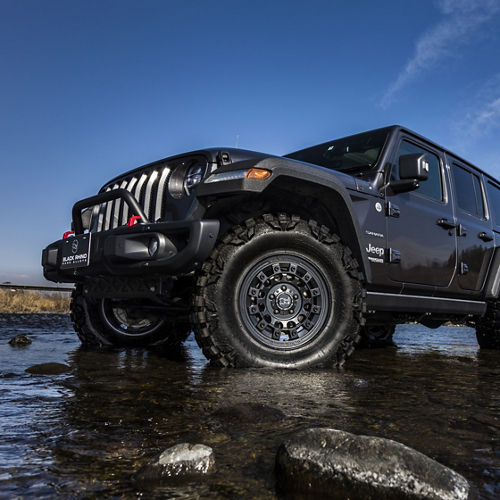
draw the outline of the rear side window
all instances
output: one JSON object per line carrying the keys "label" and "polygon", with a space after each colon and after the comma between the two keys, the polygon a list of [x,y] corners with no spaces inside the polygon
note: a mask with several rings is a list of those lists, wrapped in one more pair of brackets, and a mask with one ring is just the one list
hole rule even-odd
{"label": "rear side window", "polygon": [[485,215],[483,197],[479,177],[473,173],[453,163],[453,173],[456,195],[457,204],[459,208],[468,213],[479,218],[483,219]]}
{"label": "rear side window", "polygon": [[490,213],[492,216],[494,223],[498,226],[500,226],[500,188],[492,183],[488,182],[487,185],[488,196],[490,207]]}
{"label": "rear side window", "polygon": [[420,182],[420,187],[414,192],[436,200],[443,201],[443,192],[441,171],[440,162],[438,156],[423,148],[411,142],[405,140],[401,142],[398,153],[398,166],[399,164],[399,158],[404,155],[420,153],[420,154],[425,153],[429,164],[429,175],[427,180]]}

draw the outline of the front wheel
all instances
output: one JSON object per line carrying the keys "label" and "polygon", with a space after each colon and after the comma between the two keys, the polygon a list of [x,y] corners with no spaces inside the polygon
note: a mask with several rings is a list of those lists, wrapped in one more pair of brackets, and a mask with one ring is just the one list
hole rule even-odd
{"label": "front wheel", "polygon": [[139,300],[95,299],[88,298],[83,294],[82,286],[78,285],[73,292],[70,306],[71,318],[74,328],[84,346],[103,346],[110,345],[122,347],[140,347],[156,345],[177,346],[188,337],[190,329],[186,321],[182,324],[174,324],[165,311],[151,309],[151,304]]}
{"label": "front wheel", "polygon": [[362,317],[362,276],[349,249],[325,227],[298,217],[280,214],[249,220],[228,232],[204,265],[198,279],[194,305],[195,315],[194,322],[196,338],[205,355],[216,366],[246,367],[250,366],[303,368],[311,366],[340,366],[354,350]]}

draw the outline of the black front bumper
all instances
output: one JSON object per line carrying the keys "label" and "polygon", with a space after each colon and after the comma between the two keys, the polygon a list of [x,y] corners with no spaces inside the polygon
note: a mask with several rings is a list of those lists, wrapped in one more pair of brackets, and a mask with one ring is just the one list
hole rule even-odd
{"label": "black front bumper", "polygon": [[[190,272],[200,266],[209,255],[216,242],[220,225],[218,220],[187,220],[175,222],[142,223],[129,227],[124,226],[111,230],[91,234],[90,261],[88,266],[71,269],[61,269],[62,249],[65,240],[59,240],[46,247],[42,253],[42,263],[45,279],[56,282],[75,282],[82,281],[89,276],[131,276],[155,274],[177,275]],[[155,240],[156,253],[150,254],[151,243]]]}

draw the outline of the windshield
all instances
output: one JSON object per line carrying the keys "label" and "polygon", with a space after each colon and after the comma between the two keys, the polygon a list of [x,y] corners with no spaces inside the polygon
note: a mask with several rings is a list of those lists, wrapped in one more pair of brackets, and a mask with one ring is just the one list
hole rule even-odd
{"label": "windshield", "polygon": [[389,129],[380,129],[373,131],[360,134],[329,142],[286,155],[286,157],[297,160],[314,164],[331,169],[344,172],[361,171],[368,170],[376,164],[387,137]]}

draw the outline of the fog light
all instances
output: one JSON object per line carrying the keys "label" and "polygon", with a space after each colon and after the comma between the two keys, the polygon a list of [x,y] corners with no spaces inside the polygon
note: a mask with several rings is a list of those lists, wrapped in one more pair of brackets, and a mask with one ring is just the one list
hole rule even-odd
{"label": "fog light", "polygon": [[157,239],[156,238],[152,238],[149,243],[148,250],[150,257],[154,257],[157,252],[159,247],[159,243]]}

